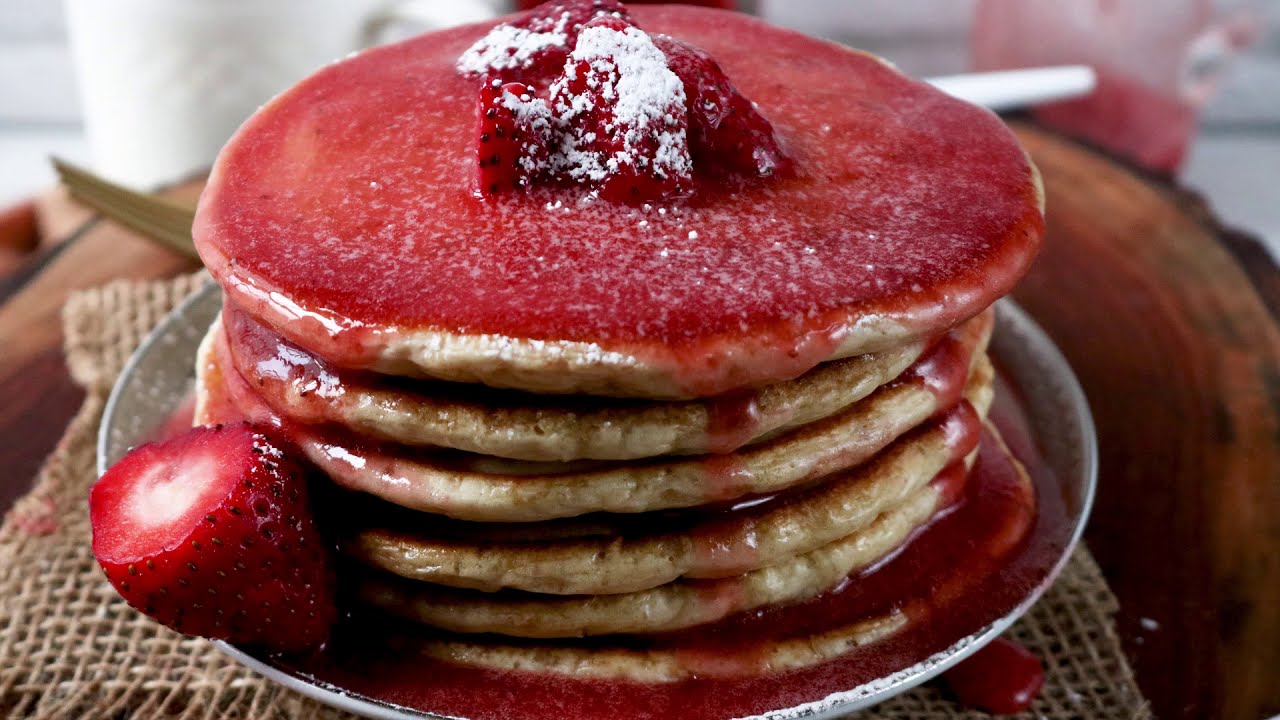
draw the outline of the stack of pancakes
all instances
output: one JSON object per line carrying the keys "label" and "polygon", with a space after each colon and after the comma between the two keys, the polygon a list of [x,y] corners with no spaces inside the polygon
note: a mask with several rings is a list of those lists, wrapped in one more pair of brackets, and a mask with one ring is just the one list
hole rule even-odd
{"label": "stack of pancakes", "polygon": [[[200,349],[198,423],[244,418],[276,427],[342,493],[322,509],[356,569],[341,580],[373,615],[408,619],[440,640],[428,651],[469,663],[606,675],[621,652],[644,656],[621,671],[631,678],[672,679],[690,671],[689,657],[655,656],[640,639],[692,636],[720,620],[781,608],[850,584],[960,498],[992,397],[993,372],[986,353],[995,304],[1028,269],[1043,236],[1042,194],[1035,169],[999,118],[901,75],[880,60],[734,14],[676,5],[631,8],[637,25],[704,48],[771,122],[797,166],[794,175],[735,185],[711,173],[695,176],[692,199],[639,207],[602,201],[578,187],[535,187],[509,197],[478,199],[469,193],[475,168],[475,82],[454,65],[493,23],[444,30],[332,64],[271,102],[245,124],[219,155],[192,229],[200,255],[225,294],[224,310]],[[756,657],[769,667],[813,663],[902,628],[902,614],[776,642]]]}
{"label": "stack of pancakes", "polygon": [[731,614],[812,597],[886,556],[957,496],[992,396],[993,371],[984,351],[993,325],[989,309],[937,338],[916,340],[888,350],[824,363],[792,380],[715,397],[673,401],[531,393],[338,369],[228,305],[201,347],[198,423],[242,417],[275,426],[339,487],[377,497],[385,508],[359,502],[343,522],[343,550],[373,571],[362,579],[361,601],[417,621],[456,632],[551,638],[620,633],[659,633],[712,622]]}

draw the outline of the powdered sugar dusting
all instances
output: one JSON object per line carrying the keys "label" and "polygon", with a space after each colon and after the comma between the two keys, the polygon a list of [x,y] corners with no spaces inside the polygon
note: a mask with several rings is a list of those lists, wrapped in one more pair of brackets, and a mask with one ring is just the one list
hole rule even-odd
{"label": "powdered sugar dusting", "polygon": [[562,12],[554,23],[535,24],[532,28],[523,28],[504,23],[496,26],[460,56],[455,67],[464,74],[483,75],[493,71],[512,70],[528,67],[538,53],[554,48],[567,48],[569,12]]}
{"label": "powdered sugar dusting", "polygon": [[[650,170],[672,176],[687,176],[692,170],[685,127],[678,119],[686,115],[684,84],[669,68],[665,56],[644,32],[631,26],[621,30],[605,26],[584,27],[565,67],[565,77],[552,84],[553,107],[565,129],[561,150],[552,159],[553,167],[576,179],[598,181],[626,166]],[[605,101],[613,119],[603,127],[609,133],[621,131],[622,148],[608,155],[590,149],[599,139],[597,132],[574,127],[574,120],[594,110],[597,97]],[[574,93],[571,87],[584,63],[589,69],[585,82],[588,92]],[[656,150],[647,151],[641,147],[646,139],[656,139]]]}
{"label": "powdered sugar dusting", "polygon": [[529,138],[522,145],[520,154],[517,161],[524,170],[531,174],[543,171],[546,165],[546,159],[539,153],[540,148],[535,143],[534,138],[545,138],[551,131],[554,118],[546,102],[528,92],[517,94],[505,88],[496,102],[513,113],[518,126],[529,130]]}
{"label": "powdered sugar dusting", "polygon": [[[522,176],[513,186],[527,189],[534,178],[590,183],[601,196],[612,200],[679,195],[692,175],[693,168],[687,133],[688,119],[684,86],[650,36],[615,14],[601,13],[584,25],[574,23],[569,11],[541,18],[534,18],[526,25],[500,25],[464,52],[455,65],[466,73],[484,73],[489,86],[481,89],[482,105],[489,102],[506,110],[516,129],[511,135],[521,145],[504,150],[508,159],[513,152]],[[500,164],[504,156],[502,126],[488,127],[485,106],[478,152],[481,196],[512,185]],[[539,72],[525,78],[536,85],[503,84],[503,70],[526,67],[538,62]],[[538,79],[550,80],[550,87],[538,86]],[[563,51],[565,43],[574,45],[571,53]],[[550,96],[550,103],[538,96],[540,91]]]}
{"label": "powdered sugar dusting", "polygon": [[252,436],[252,453],[268,459],[279,460],[284,457],[283,452],[270,442],[261,433],[255,432]]}

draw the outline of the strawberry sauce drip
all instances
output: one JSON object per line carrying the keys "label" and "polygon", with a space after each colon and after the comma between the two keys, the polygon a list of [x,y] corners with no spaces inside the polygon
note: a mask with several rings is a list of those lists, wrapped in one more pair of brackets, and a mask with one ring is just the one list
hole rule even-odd
{"label": "strawberry sauce drip", "polygon": [[924,356],[904,372],[900,378],[900,382],[919,382],[936,396],[938,408],[950,408],[961,399],[969,373],[974,348],[971,343],[966,343],[954,333],[948,333],[937,340]]}
{"label": "strawberry sauce drip", "polygon": [[761,419],[757,394],[753,391],[744,391],[716,397],[710,401],[707,429],[707,447],[710,452],[723,453],[732,451],[742,446],[757,434]]}
{"label": "strawberry sauce drip", "polygon": [[346,378],[328,363],[303,350],[250,319],[246,314],[229,304],[223,310],[223,324],[232,348],[250,366],[264,392],[281,393],[280,385],[290,385],[295,400],[290,407],[291,415],[304,422],[318,422],[324,419],[326,406],[341,402],[349,383],[362,373],[348,373]]}
{"label": "strawberry sauce drip", "polygon": [[698,592],[698,602],[722,612],[730,608],[740,605],[744,592],[743,585],[739,579],[733,577],[715,580],[700,581],[693,584]]}
{"label": "strawberry sauce drip", "polygon": [[982,420],[973,406],[967,399],[961,399],[957,404],[940,416],[942,428],[950,454],[950,461],[955,462],[966,456],[978,445],[982,430]]}
{"label": "strawberry sauce drip", "polygon": [[938,503],[940,507],[948,507],[958,501],[962,496],[969,477],[968,469],[964,463],[953,462],[939,472],[929,484],[939,491],[939,499]]}
{"label": "strawberry sauce drip", "polygon": [[739,497],[741,493],[741,488],[748,485],[753,478],[753,474],[746,469],[742,461],[737,455],[710,455],[702,462],[703,480],[703,495],[708,502],[712,502]]}
{"label": "strawberry sauce drip", "polygon": [[[753,479],[739,457],[733,454],[710,455],[702,461],[705,506],[645,514],[642,524],[624,516],[616,523],[637,532],[676,532],[702,521],[702,529],[694,538],[700,567],[720,575],[732,569],[754,566],[759,556],[750,533],[739,527],[757,513],[804,497],[807,488],[797,488],[778,493],[742,495],[742,488]],[[253,389],[233,368],[229,343],[217,342],[216,349],[226,376],[224,388],[248,418],[283,428],[290,437],[322,446],[331,458],[361,474],[365,482],[381,482],[389,499],[411,492],[399,471],[400,461],[420,455],[431,460],[432,449],[414,449],[365,441],[330,425],[316,424],[324,418],[290,410],[296,417],[284,420],[260,395],[273,389],[272,381]],[[285,364],[281,358],[289,358],[287,366],[295,372],[290,381],[309,388],[317,374],[328,376],[328,366],[321,361],[299,362],[304,353],[230,307],[224,314],[228,341],[233,336],[240,338],[238,352],[254,366]],[[972,404],[962,398],[950,408],[936,411],[933,421],[942,429],[952,464],[969,454],[978,445],[982,422]],[[712,412],[713,426],[739,428],[733,431],[719,430],[719,437],[735,436],[728,445],[737,447],[755,432],[758,413],[755,393],[740,393],[719,399]],[[941,369],[955,365],[968,366],[974,338],[961,338],[962,351],[953,352],[940,342],[916,364],[929,369],[909,372],[913,381],[928,381]],[[338,389],[345,385],[340,376],[335,376]],[[938,354],[948,358],[948,363],[938,362]],[[375,383],[374,375],[360,379]],[[273,348],[284,348],[278,355],[271,352]],[[347,371],[344,375],[364,375]]]}
{"label": "strawberry sauce drip", "polygon": [[996,714],[1011,714],[1028,711],[1044,684],[1044,671],[1039,659],[1024,647],[1004,638],[997,638],[957,666],[943,674],[946,682],[963,705]]}
{"label": "strawberry sauce drip", "polygon": [[[1066,515],[1056,482],[1039,455],[1013,389],[997,378],[997,400],[990,414],[1016,454],[1027,466],[1035,485],[1040,508],[1019,487],[1013,469],[984,433],[974,469],[966,478],[961,462],[952,463],[931,482],[946,509],[891,557],[859,573],[828,593],[801,603],[743,613],[703,627],[623,643],[672,652],[701,679],[673,684],[653,685],[463,668],[423,658],[414,648],[418,638],[431,638],[431,632],[356,614],[337,628],[337,638],[320,654],[301,659],[276,658],[276,663],[387,702],[474,718],[503,718],[513,708],[532,718],[632,718],[663,717],[718,718],[750,714],[818,699],[909,665],[989,623],[1037,583],[1060,553]],[[759,674],[771,642],[832,629],[895,611],[905,614],[907,626],[896,635],[816,667],[773,674]],[[961,405],[940,419],[955,457],[962,457],[977,439],[972,410]],[[702,591],[700,599],[713,605],[731,602],[741,588],[731,579],[693,581]],[[722,512],[752,508],[774,500],[767,496],[726,504]],[[720,557],[743,557],[742,547]]]}
{"label": "strawberry sauce drip", "polygon": [[[557,403],[556,397],[518,394],[513,391],[494,391],[472,384],[400,378],[363,371],[338,368],[277,334],[229,303],[223,309],[223,321],[235,366],[250,378],[272,407],[281,408],[287,403],[289,416],[303,423],[319,423],[334,416],[333,405],[344,403],[351,387],[392,390],[396,392],[472,402],[500,401],[509,403],[514,396],[526,404]],[[936,395],[939,416],[961,400],[977,339],[972,334],[956,329],[943,336],[894,382],[919,382]],[[706,429],[710,453],[729,453],[742,447],[758,434],[763,423],[757,390],[739,390],[710,399]],[[736,458],[709,456],[706,462],[707,499],[712,500],[728,497],[746,479]],[[575,398],[576,409],[590,407],[591,399]],[[788,418],[776,416],[789,411],[775,409],[771,424]]]}
{"label": "strawberry sauce drip", "polygon": [[[344,403],[358,402],[349,395],[353,389],[395,392],[409,397],[418,396],[425,402],[439,400],[490,405],[501,403],[534,406],[545,403],[549,406],[565,407],[564,397],[522,393],[512,390],[496,390],[477,384],[397,377],[368,371],[339,368],[256,321],[244,311],[226,302],[222,315],[232,362],[272,407],[284,410],[296,421],[314,424],[342,415],[333,408]],[[606,398],[596,399],[576,395],[569,402],[573,409],[582,411],[620,401]]]}

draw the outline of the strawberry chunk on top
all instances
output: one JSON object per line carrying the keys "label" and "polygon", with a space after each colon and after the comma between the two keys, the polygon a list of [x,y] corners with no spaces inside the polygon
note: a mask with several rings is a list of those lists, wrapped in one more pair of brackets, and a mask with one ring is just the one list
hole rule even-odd
{"label": "strawberry chunk on top", "polygon": [[687,140],[687,115],[684,85],[668,67],[665,57],[646,34],[620,18],[600,17],[584,25],[561,78],[551,86],[551,103],[560,127],[559,150],[551,159],[553,170],[576,181],[592,183],[606,199],[639,203],[680,194],[687,188],[693,170]]}
{"label": "strawberry chunk on top", "polygon": [[521,83],[502,83],[496,78],[483,85],[479,94],[477,115],[478,191],[483,195],[494,195],[506,190],[527,188],[538,175],[546,171],[553,117],[545,101],[535,96],[529,87]]}
{"label": "strawberry chunk on top", "polygon": [[666,36],[650,36],[632,24],[624,7],[615,0],[567,0],[545,3],[518,21],[497,26],[458,58],[457,67],[464,74],[481,75],[477,147],[479,196],[489,196],[541,182],[581,184],[606,200],[642,204],[690,195],[694,171],[714,177],[731,176],[761,178],[790,173],[793,168],[764,115],[731,83],[717,63],[701,49]]}
{"label": "strawberry chunk on top", "polygon": [[197,428],[174,438],[137,447],[106,472],[91,489],[89,502],[94,554],[110,582],[129,604],[180,632],[287,651],[300,651],[323,644],[336,617],[333,576],[327,548],[310,514],[303,469],[286,457],[262,430],[243,424]]}

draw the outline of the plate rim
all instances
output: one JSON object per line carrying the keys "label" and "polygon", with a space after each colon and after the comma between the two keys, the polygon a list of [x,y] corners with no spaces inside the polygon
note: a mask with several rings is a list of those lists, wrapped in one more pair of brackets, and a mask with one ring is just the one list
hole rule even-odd
{"label": "plate rim", "polygon": [[[743,720],[818,720],[875,705],[930,680],[972,655],[1019,620],[1052,586],[1078,546],[1092,511],[1097,490],[1098,450],[1095,422],[1085,393],[1068,361],[1044,329],[1008,296],[997,301],[997,329],[1003,324],[1012,324],[1034,344],[1042,362],[1052,369],[1054,379],[1075,412],[1074,420],[1079,424],[1081,464],[1080,473],[1083,485],[1078,518],[1061,553],[1042,580],[1004,615],[931,656],[889,675],[800,705],[766,712]],[[466,720],[403,706],[351,692],[315,678],[285,670],[230,643],[216,639],[213,643],[221,653],[268,679],[321,703],[375,720]],[[180,302],[148,333],[123,366],[104,405],[95,445],[95,467],[99,477],[106,471],[113,422],[121,404],[147,356],[195,306],[212,301],[219,288],[211,281]]]}

